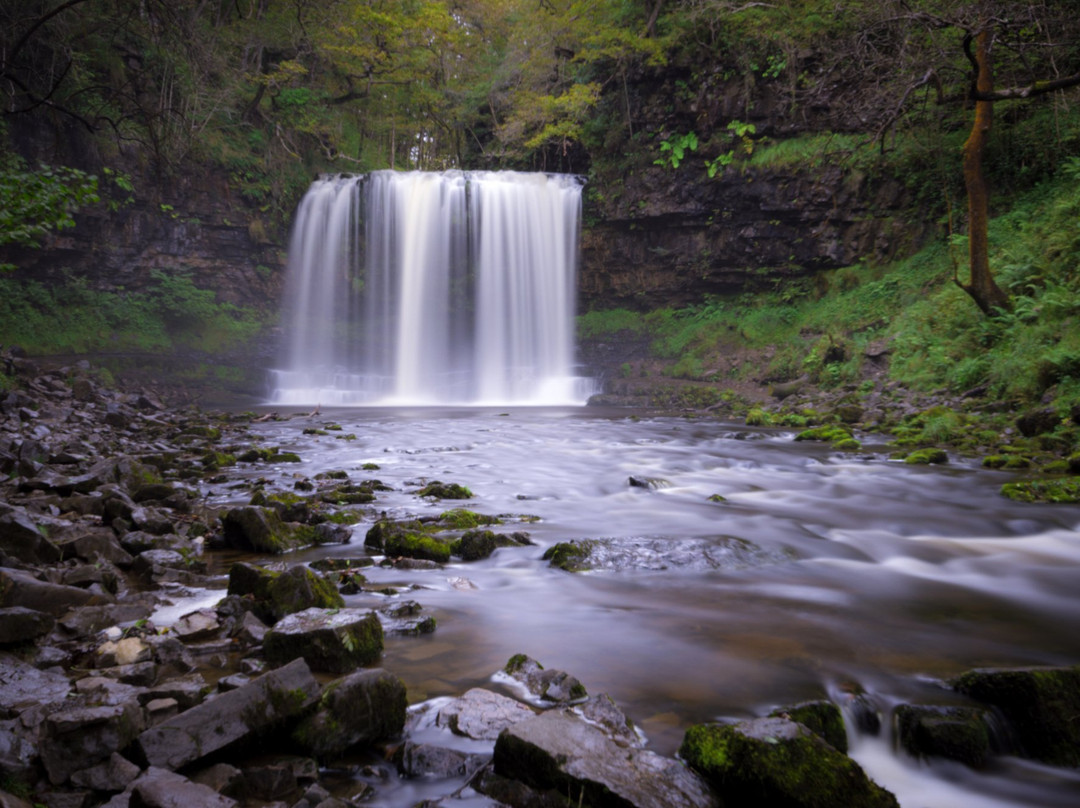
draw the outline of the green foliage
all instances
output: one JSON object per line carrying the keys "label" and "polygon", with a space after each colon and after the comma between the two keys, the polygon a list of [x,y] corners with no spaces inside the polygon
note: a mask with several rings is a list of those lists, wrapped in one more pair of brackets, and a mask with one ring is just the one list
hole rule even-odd
{"label": "green foliage", "polygon": [[666,167],[670,167],[676,170],[685,158],[687,152],[698,150],[698,137],[693,131],[685,134],[662,140],[659,146],[661,157],[654,160],[654,164]]}
{"label": "green foliage", "polygon": [[99,201],[97,177],[78,169],[62,166],[53,167],[43,164],[32,170],[19,156],[5,149],[0,152],[0,246],[12,244],[31,247],[39,247],[41,238],[51,231],[75,226],[74,213],[81,208]]}
{"label": "green foliage", "polygon": [[263,327],[263,318],[255,311],[216,301],[214,292],[195,286],[188,276],[155,270],[150,274],[153,282],[140,292],[94,290],[82,279],[70,276],[62,283],[48,287],[32,281],[20,282],[10,278],[0,278],[0,342],[19,344],[33,354],[107,352],[122,350],[157,353],[170,352],[180,347],[218,353],[254,339]]}

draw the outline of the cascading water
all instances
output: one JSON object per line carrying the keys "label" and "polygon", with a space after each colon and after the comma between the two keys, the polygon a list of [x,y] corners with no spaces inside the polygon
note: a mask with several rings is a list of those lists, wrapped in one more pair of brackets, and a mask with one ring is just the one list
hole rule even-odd
{"label": "cascading water", "polygon": [[287,353],[284,369],[274,371],[274,402],[299,405],[402,404],[581,405],[593,391],[592,380],[573,375],[573,326],[577,245],[582,183],[572,176],[500,172],[378,172],[362,177],[327,177],[315,182],[300,204],[292,236],[286,302]]}

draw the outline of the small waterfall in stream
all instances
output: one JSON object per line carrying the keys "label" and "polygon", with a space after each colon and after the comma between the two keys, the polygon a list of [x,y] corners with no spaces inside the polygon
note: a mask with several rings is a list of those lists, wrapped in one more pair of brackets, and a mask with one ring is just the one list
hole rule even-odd
{"label": "small waterfall in stream", "polygon": [[286,353],[283,369],[272,371],[275,403],[311,405],[400,404],[580,405],[594,392],[592,380],[574,376],[574,305],[582,183],[573,176],[507,172],[378,172],[359,177],[331,176],[314,182],[299,206],[291,239],[285,307]]}

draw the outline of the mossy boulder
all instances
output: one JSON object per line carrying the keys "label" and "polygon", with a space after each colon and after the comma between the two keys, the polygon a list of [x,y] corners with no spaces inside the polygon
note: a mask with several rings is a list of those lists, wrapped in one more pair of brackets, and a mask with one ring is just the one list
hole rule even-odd
{"label": "mossy boulder", "polygon": [[449,541],[430,535],[419,521],[395,522],[387,520],[380,520],[368,532],[365,537],[365,546],[380,550],[388,556],[411,558],[446,563],[450,560],[451,550]]}
{"label": "mossy boulder", "polygon": [[958,761],[975,768],[983,768],[991,754],[991,737],[985,709],[951,706],[942,707],[909,705],[899,705],[894,713],[899,743],[913,757],[941,757]]}
{"label": "mossy boulder", "polygon": [[785,717],[804,725],[840,752],[846,753],[848,749],[847,736],[843,715],[837,705],[827,700],[816,700],[778,709],[771,713],[769,717]]}
{"label": "mossy boulder", "polygon": [[1001,494],[1010,499],[1023,502],[1059,503],[1073,503],[1080,502],[1080,477],[1064,477],[1011,482],[1004,484],[1001,489]]}
{"label": "mossy boulder", "polygon": [[776,808],[899,808],[895,797],[871,781],[857,764],[802,724],[788,719],[775,717],[757,719],[733,725],[694,725],[687,731],[678,754],[694,770],[701,774],[720,795],[726,805],[769,806]]}
{"label": "mossy boulder", "polygon": [[584,571],[590,569],[589,559],[591,543],[587,541],[571,541],[569,542],[560,542],[548,548],[542,556],[542,560],[548,561],[551,566],[571,572]]}
{"label": "mossy boulder", "polygon": [[332,583],[301,565],[294,566],[284,572],[277,572],[242,562],[234,564],[230,570],[228,595],[250,596],[255,600],[255,614],[266,622],[273,623],[286,615],[312,608],[334,609],[344,607],[344,601]]}
{"label": "mossy boulder", "polygon": [[504,673],[520,683],[536,698],[546,703],[564,703],[580,701],[588,697],[585,686],[575,677],[563,671],[555,669],[546,669],[539,662],[524,654],[515,654],[502,669]]}
{"label": "mossy boulder", "polygon": [[311,537],[298,529],[300,527],[283,522],[275,510],[254,506],[232,508],[222,519],[224,542],[235,549],[276,554],[290,552],[310,543]]}
{"label": "mossy boulder", "polygon": [[471,499],[474,495],[467,487],[454,483],[443,483],[439,481],[433,481],[416,492],[418,496],[425,497],[430,497],[438,499]]}
{"label": "mossy boulder", "polygon": [[338,755],[357,745],[377,743],[400,735],[405,725],[407,706],[406,686],[399,678],[382,669],[371,669],[355,672],[327,686],[314,713],[306,717],[293,731],[292,738],[300,748],[320,759]]}
{"label": "mossy boulder", "polygon": [[904,457],[904,462],[908,464],[917,465],[942,464],[948,463],[948,456],[945,450],[938,448],[924,448],[912,452]]}
{"label": "mossy boulder", "polygon": [[1017,751],[1024,756],[1057,766],[1080,767],[1080,666],[1069,667],[1017,669],[978,669],[966,672],[950,683],[955,690],[979,702],[993,706],[1001,713],[1008,723],[1020,747]]}
{"label": "mossy boulder", "polygon": [[374,612],[365,612],[360,609],[328,609],[311,608],[282,618],[264,637],[264,651],[267,661],[272,665],[279,665],[302,656],[312,670],[343,674],[372,663],[381,656],[383,648],[383,632],[381,623]]}
{"label": "mossy boulder", "polygon": [[802,431],[795,436],[795,441],[814,441],[833,442],[852,438],[851,430],[845,426],[831,424],[812,428]]}

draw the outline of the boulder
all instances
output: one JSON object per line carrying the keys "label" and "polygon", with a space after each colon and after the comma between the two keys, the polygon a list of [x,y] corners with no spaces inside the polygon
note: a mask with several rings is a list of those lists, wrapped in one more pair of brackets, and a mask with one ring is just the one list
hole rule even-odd
{"label": "boulder", "polygon": [[114,752],[108,759],[92,767],[76,771],[70,778],[72,783],[77,787],[90,789],[95,791],[116,793],[122,791],[139,776],[141,771],[139,767],[119,754]]}
{"label": "boulder", "polygon": [[294,731],[292,737],[299,745],[317,757],[323,758],[339,754],[356,745],[373,743],[391,738],[400,734],[405,724],[407,705],[406,688],[399,678],[382,669],[370,669],[356,672],[327,686],[314,713],[303,720]]}
{"label": "boulder", "polygon": [[60,550],[25,512],[15,511],[0,517],[0,553],[27,564],[36,565],[52,564],[58,562],[62,556]]}
{"label": "boulder", "polygon": [[433,633],[438,625],[434,616],[424,615],[422,605],[415,601],[410,600],[379,608],[377,613],[386,636],[417,636],[423,634]]}
{"label": "boulder", "polygon": [[0,646],[20,643],[35,639],[49,633],[55,625],[55,618],[51,615],[44,612],[23,607],[0,608]]}
{"label": "boulder", "polygon": [[556,669],[545,669],[540,663],[524,654],[518,654],[511,658],[502,671],[523,686],[529,693],[544,702],[566,703],[585,699],[588,695],[584,686],[576,677]]}
{"label": "boulder", "polygon": [[303,657],[314,670],[342,674],[372,663],[381,656],[383,648],[383,633],[380,621],[374,613],[352,608],[332,610],[312,608],[285,617],[266,633],[264,640],[264,653],[271,665]]}
{"label": "boulder", "polygon": [[63,701],[71,691],[71,685],[66,675],[54,671],[40,670],[8,653],[2,653],[0,657],[0,719],[12,718],[31,706]]}
{"label": "boulder", "polygon": [[497,775],[519,781],[536,790],[568,796],[570,804],[579,804],[645,808],[702,808],[719,805],[702,779],[677,761],[646,750],[619,746],[601,730],[569,712],[552,710],[509,726],[499,734],[494,751],[494,770]]}
{"label": "boulder", "polygon": [[344,601],[331,582],[302,565],[294,566],[284,572],[277,572],[238,561],[230,570],[228,595],[253,596],[255,601],[254,610],[258,617],[268,623],[273,623],[287,615],[313,608],[336,609],[344,607]]}
{"label": "boulder", "polygon": [[848,753],[848,746],[846,728],[841,710],[838,706],[828,700],[816,700],[778,709],[770,713],[770,717],[788,718],[803,725],[815,733],[840,752]]}
{"label": "boulder", "polygon": [[451,553],[450,543],[425,531],[423,525],[417,521],[396,522],[383,520],[377,522],[365,535],[365,546],[381,551],[389,557],[403,557],[443,563],[449,562]]}
{"label": "boulder", "polygon": [[85,605],[94,600],[107,600],[106,596],[94,593],[77,587],[55,584],[40,580],[25,572],[8,568],[0,568],[0,608],[14,606],[19,606],[48,613],[56,617],[60,617],[71,608]]}
{"label": "boulder", "polygon": [[985,710],[969,707],[945,707],[910,705],[903,704],[897,707],[894,714],[897,728],[897,737],[902,748],[914,757],[941,757],[958,761],[975,768],[983,768],[991,753],[991,736]]}
{"label": "boulder", "polygon": [[402,775],[410,778],[425,777],[449,778],[454,777],[470,777],[491,760],[491,755],[470,752],[406,740],[398,750],[394,759]]}
{"label": "boulder", "polygon": [[533,717],[536,713],[525,705],[513,699],[482,688],[472,688],[463,695],[439,709],[436,720],[437,725],[449,729],[456,734],[478,740],[495,740],[502,730],[516,723]]}
{"label": "boulder", "polygon": [[129,808],[233,808],[238,804],[235,800],[218,793],[209,787],[192,781],[180,775],[162,768],[152,766],[143,773],[134,784],[130,796]]}
{"label": "boulder", "polygon": [[995,707],[1005,718],[1019,745],[1019,754],[1053,765],[1073,767],[1080,767],[1080,722],[1076,718],[1080,713],[1080,666],[1072,667],[1012,669],[978,669],[966,672],[951,682],[955,690],[975,700]]}
{"label": "boulder", "polygon": [[144,760],[151,765],[175,769],[193,762],[240,740],[255,737],[273,727],[283,719],[297,716],[318,699],[319,686],[303,659],[295,659],[289,664],[265,674],[244,687],[219,695],[142,732],[137,738],[137,746]]}
{"label": "boulder", "polygon": [[124,703],[91,707],[77,707],[52,713],[44,722],[39,746],[42,763],[52,784],[57,785],[64,783],[77,771],[88,768],[108,759],[112,754],[124,748],[136,738],[144,726],[143,712],[137,701],[131,700]]}
{"label": "boulder", "polygon": [[311,542],[311,537],[283,522],[273,509],[251,506],[232,508],[222,519],[223,534],[226,544],[231,547],[248,551],[281,554],[295,550]]}
{"label": "boulder", "polygon": [[756,719],[732,725],[694,725],[687,731],[678,754],[691,768],[700,773],[717,792],[725,804],[782,806],[794,808],[899,808],[895,797],[871,781],[857,764],[803,725],[789,719],[774,717]]}

